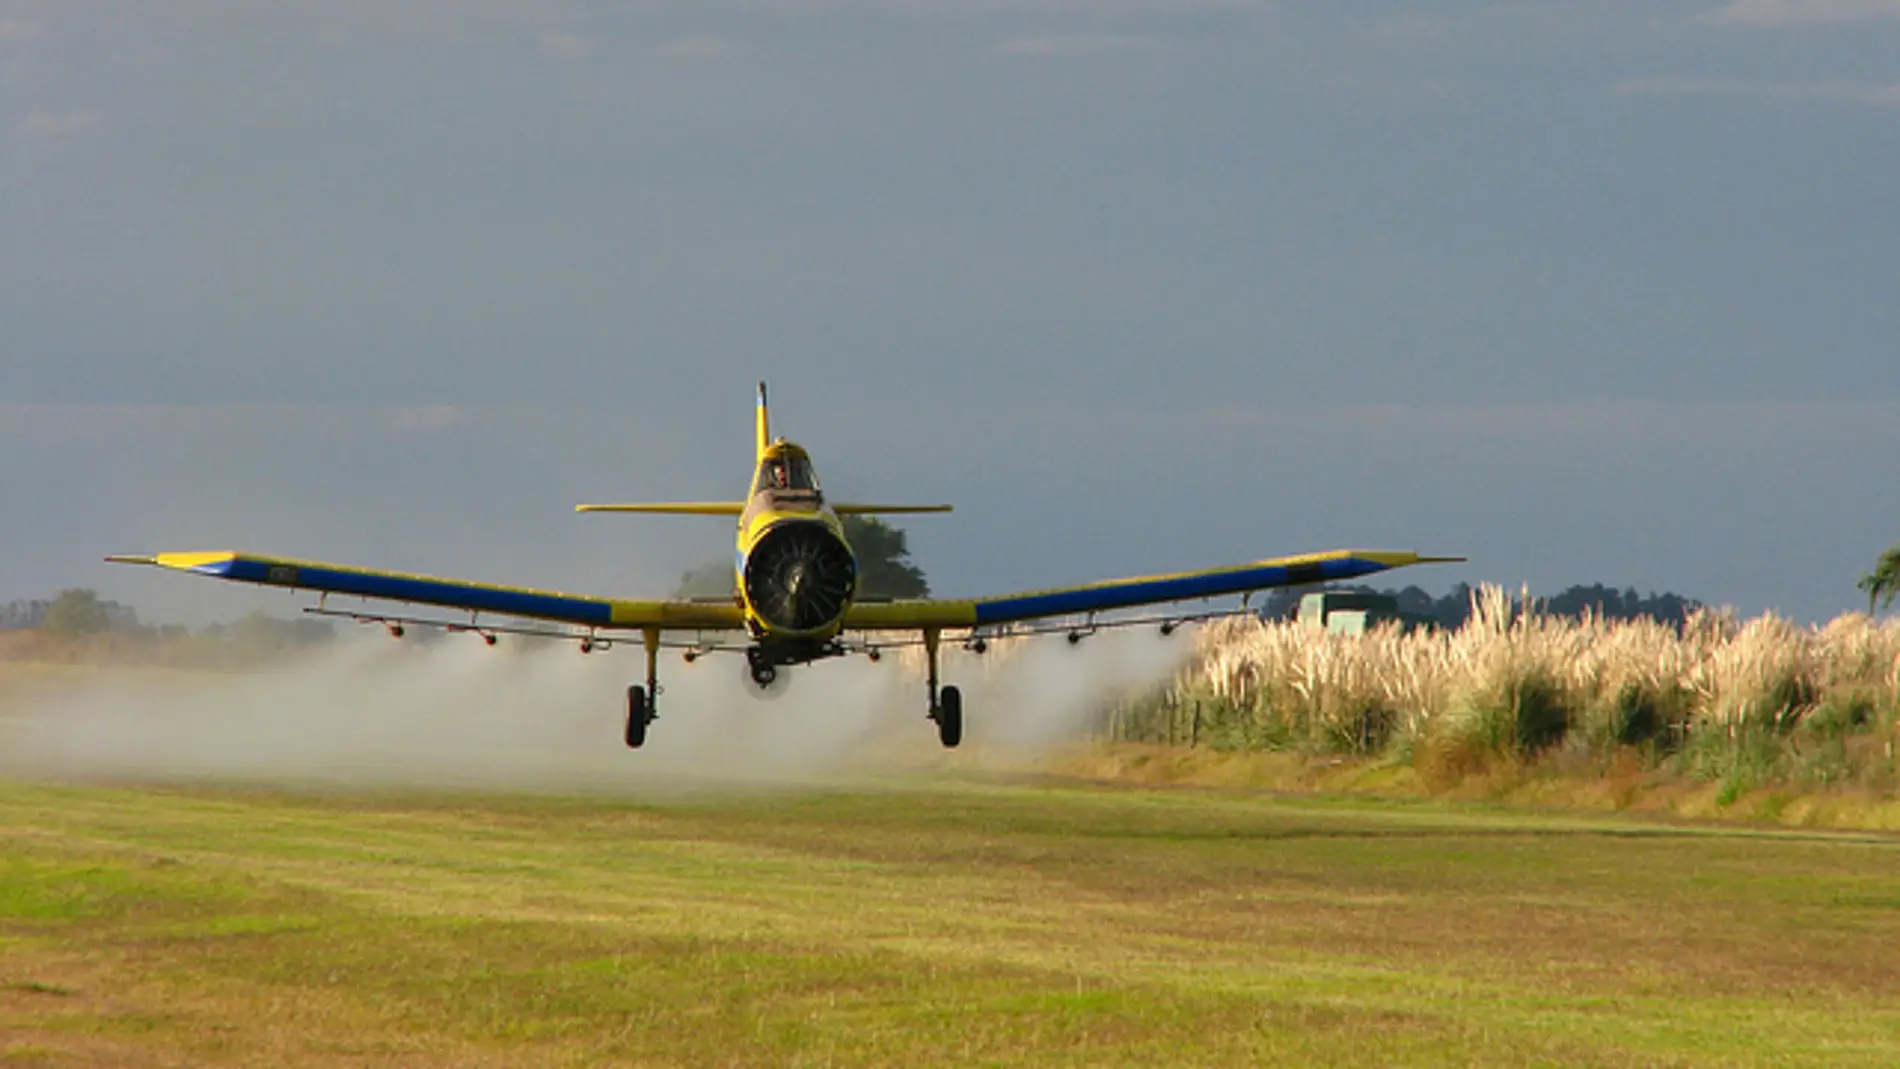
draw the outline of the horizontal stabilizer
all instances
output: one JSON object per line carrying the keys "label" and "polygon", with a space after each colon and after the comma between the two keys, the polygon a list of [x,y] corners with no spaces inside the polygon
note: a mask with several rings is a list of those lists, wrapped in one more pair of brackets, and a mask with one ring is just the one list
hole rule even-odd
{"label": "horizontal stabilizer", "polygon": [[575,506],[575,512],[616,512],[661,514],[739,516],[746,506],[741,502],[687,502],[681,503],[619,504],[584,504]]}
{"label": "horizontal stabilizer", "polygon": [[836,514],[841,515],[938,513],[953,511],[949,504],[930,505],[843,504],[836,504],[831,507]]}

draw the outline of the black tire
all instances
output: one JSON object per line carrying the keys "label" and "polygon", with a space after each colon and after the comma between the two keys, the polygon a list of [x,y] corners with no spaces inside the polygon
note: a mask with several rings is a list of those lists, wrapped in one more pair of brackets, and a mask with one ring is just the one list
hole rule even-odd
{"label": "black tire", "polygon": [[956,748],[961,742],[963,731],[961,696],[959,688],[953,685],[941,688],[938,707],[933,715],[938,727],[940,741],[945,748]]}
{"label": "black tire", "polygon": [[625,728],[625,743],[630,748],[641,748],[646,738],[648,724],[652,718],[646,688],[640,685],[633,685],[628,688],[627,709],[627,716]]}

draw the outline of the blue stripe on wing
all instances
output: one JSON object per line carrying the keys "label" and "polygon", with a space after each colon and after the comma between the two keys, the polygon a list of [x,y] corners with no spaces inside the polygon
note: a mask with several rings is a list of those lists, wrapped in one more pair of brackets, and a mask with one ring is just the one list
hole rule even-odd
{"label": "blue stripe on wing", "polygon": [[978,626],[1042,617],[1076,614],[1171,601],[1213,597],[1273,587],[1350,579],[1389,569],[1389,564],[1363,558],[1348,557],[1291,565],[1269,565],[1099,585],[976,601],[975,607]]}
{"label": "blue stripe on wing", "polygon": [[238,555],[222,561],[208,562],[190,569],[199,574],[248,582],[299,587],[316,591],[449,606],[477,611],[605,625],[612,623],[612,605],[608,601],[510,590],[429,578],[375,573],[316,565],[297,564]]}

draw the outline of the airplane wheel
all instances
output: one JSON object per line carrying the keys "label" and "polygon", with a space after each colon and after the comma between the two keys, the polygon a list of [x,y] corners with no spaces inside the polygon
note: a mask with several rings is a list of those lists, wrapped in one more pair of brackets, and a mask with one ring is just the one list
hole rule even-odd
{"label": "airplane wheel", "polygon": [[961,742],[963,727],[960,689],[953,685],[941,688],[938,708],[934,711],[933,716],[937,723],[941,743],[946,748],[956,748]]}
{"label": "airplane wheel", "polygon": [[628,689],[625,741],[629,748],[640,748],[645,741],[648,726],[653,717],[646,688],[640,685],[632,685]]}
{"label": "airplane wheel", "polygon": [[751,677],[754,683],[762,689],[770,687],[778,678],[778,671],[776,667],[768,663],[755,663],[751,668]]}

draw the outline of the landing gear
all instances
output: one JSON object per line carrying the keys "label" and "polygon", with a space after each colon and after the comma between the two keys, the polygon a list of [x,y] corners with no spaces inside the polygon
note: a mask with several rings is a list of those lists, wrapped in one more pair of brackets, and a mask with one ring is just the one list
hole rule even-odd
{"label": "landing gear", "polygon": [[643,634],[646,656],[647,680],[645,685],[633,685],[628,688],[624,741],[629,748],[640,748],[646,740],[648,725],[657,718],[657,696],[660,690],[657,680],[657,657],[660,644],[660,633],[658,629],[646,629]]}
{"label": "landing gear", "polygon": [[761,700],[776,699],[786,692],[791,682],[791,664],[796,662],[786,660],[788,650],[776,649],[769,652],[763,648],[755,646],[746,650],[747,666],[747,679],[751,685],[745,688],[748,695]]}
{"label": "landing gear", "polygon": [[928,663],[929,719],[937,723],[940,743],[946,748],[956,748],[961,742],[963,725],[960,690],[954,685],[939,687],[939,659],[940,631],[926,628],[923,634]]}
{"label": "landing gear", "polygon": [[645,742],[648,726],[655,717],[654,706],[646,687],[636,684],[629,687],[627,693],[627,712],[625,726],[625,743],[630,748],[640,748]]}
{"label": "landing gear", "polygon": [[769,689],[779,676],[778,666],[770,659],[760,647],[754,646],[746,650],[750,679],[761,690]]}

